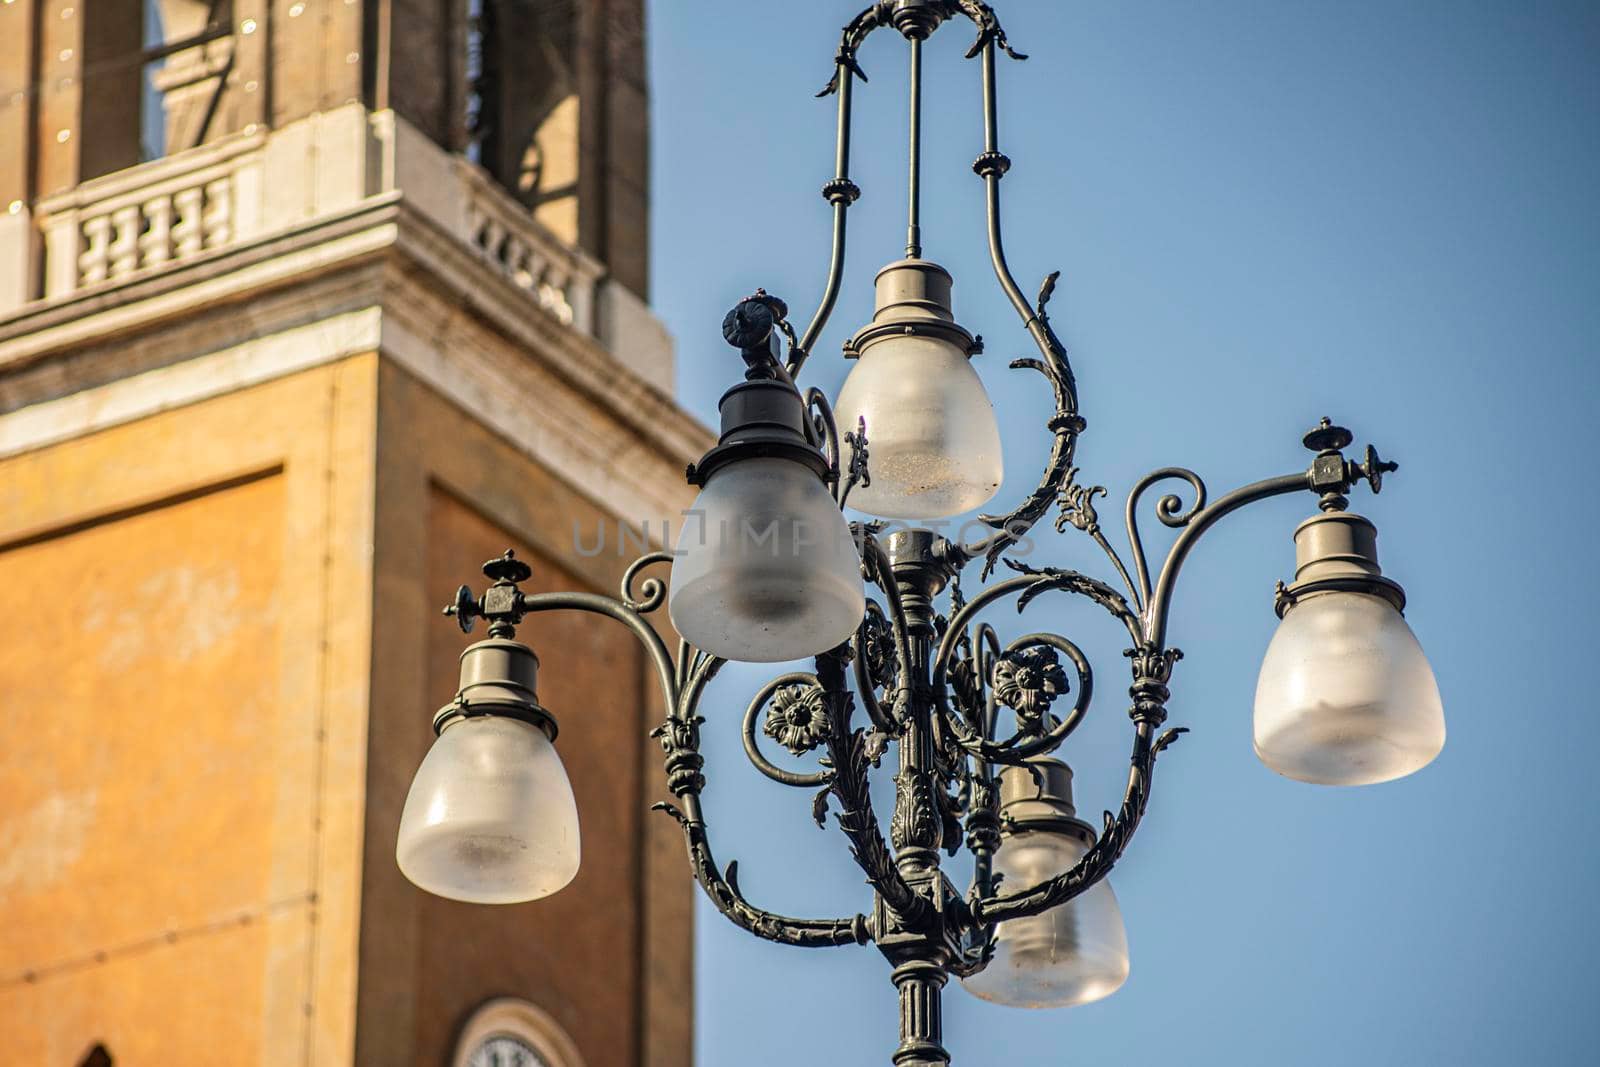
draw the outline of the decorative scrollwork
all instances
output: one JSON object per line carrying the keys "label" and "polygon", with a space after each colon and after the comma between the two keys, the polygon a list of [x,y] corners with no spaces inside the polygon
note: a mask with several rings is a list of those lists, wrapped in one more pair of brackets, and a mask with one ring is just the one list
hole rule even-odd
{"label": "decorative scrollwork", "polygon": [[887,23],[884,17],[883,5],[875,2],[849,22],[843,30],[840,45],[835,58],[835,71],[827,84],[816,95],[819,99],[839,92],[842,77],[847,74],[860,78],[863,83],[868,82],[868,77],[857,61],[857,52],[866,39],[874,30]]}
{"label": "decorative scrollwork", "polygon": [[[1017,595],[1019,612],[1040,594],[1054,590],[1085,596],[1106,608],[1137,641],[1139,621],[1118,592],[1105,584],[1073,571],[1038,570],[1007,560],[1020,575],[989,588],[955,612],[934,656],[930,685],[939,717],[936,721],[965,752],[981,761],[1022,764],[1030,757],[1057,748],[1082,720],[1092,697],[1094,672],[1078,645],[1057,634],[1030,633],[986,657],[981,653],[956,654],[963,646],[962,634],[974,615],[1003,596]],[[1000,743],[991,739],[993,716],[984,710],[985,700],[971,679],[977,664],[995,664],[977,678],[987,682],[996,675],[999,661],[1020,656],[1032,648],[1047,648],[1067,658],[1078,674],[1078,693],[1070,713],[1046,729],[1028,729],[1020,711],[1018,734]],[[996,644],[988,627],[979,627],[980,640],[992,646]],[[956,700],[960,714],[949,705]]]}
{"label": "decorative scrollwork", "polygon": [[665,601],[667,593],[666,583],[654,576],[647,578],[635,593],[633,586],[640,572],[649,566],[662,563],[671,564],[673,557],[671,553],[663,551],[641,556],[628,566],[621,580],[619,592],[622,603],[629,609],[642,614],[648,614],[658,609]]}
{"label": "decorative scrollwork", "polygon": [[845,684],[846,653],[837,649],[816,657],[816,676],[823,692],[831,719],[825,763],[833,773],[830,788],[841,809],[835,816],[849,843],[851,854],[885,902],[903,916],[925,919],[930,904],[911,889],[898,869],[874,814],[868,779],[868,768],[882,751],[872,743],[868,731],[851,727],[853,699]]}
{"label": "decorative scrollwork", "polygon": [[850,455],[843,477],[838,486],[837,502],[841,509],[846,505],[850,493],[858,484],[864,487],[870,487],[869,452],[865,417],[860,416],[856,430],[844,433],[844,442],[849,447]]}
{"label": "decorative scrollwork", "polygon": [[1184,508],[1181,498],[1175,494],[1164,494],[1157,502],[1156,511],[1158,519],[1167,527],[1176,529],[1184,527],[1205,508],[1207,496],[1206,486],[1198,474],[1186,468],[1169,467],[1152,471],[1137,482],[1128,494],[1125,511],[1125,522],[1138,581],[1138,598],[1141,605],[1148,603],[1151,597],[1151,584],[1146,555],[1137,520],[1137,506],[1144,492],[1158,482],[1169,479],[1180,479],[1187,482],[1193,491],[1194,498],[1189,507]]}
{"label": "decorative scrollwork", "polygon": [[965,55],[969,59],[977,57],[992,40],[1006,55],[1015,60],[1024,61],[1029,56],[1017,52],[1012,48],[995,12],[989,5],[978,0],[954,0],[948,5],[967,15],[979,29],[978,37]]}
{"label": "decorative scrollwork", "polygon": [[765,777],[784,785],[802,787],[826,785],[832,777],[828,771],[805,773],[782,769],[771,763],[759,750],[756,725],[763,707],[769,709],[760,732],[782,744],[795,756],[801,756],[821,746],[826,740],[831,725],[821,690],[814,675],[795,671],[775,678],[761,688],[748,706],[743,721],[743,742],[749,760]]}
{"label": "decorative scrollwork", "polygon": [[[1038,486],[1008,514],[981,514],[978,520],[995,532],[983,547],[984,564],[979,578],[986,580],[994,571],[1001,556],[1024,537],[1057,500],[1076,472],[1073,461],[1077,439],[1087,425],[1078,412],[1076,384],[1065,347],[1051,328],[1046,307],[1054,293],[1059,271],[1047,276],[1031,313],[1019,293],[1014,297],[1043,358],[1018,358],[1008,365],[1013,369],[1030,369],[1042,374],[1051,385],[1056,411],[1047,424],[1055,438]],[[1015,294],[1015,284],[1001,254],[997,250],[997,270],[1001,271],[1002,283]],[[997,231],[991,229],[991,241],[998,241]]]}

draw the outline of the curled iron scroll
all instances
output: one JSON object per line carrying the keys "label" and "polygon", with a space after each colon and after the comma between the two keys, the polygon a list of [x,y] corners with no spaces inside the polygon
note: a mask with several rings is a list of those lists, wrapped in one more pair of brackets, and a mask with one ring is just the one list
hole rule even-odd
{"label": "curled iron scroll", "polygon": [[1189,507],[1184,508],[1180,496],[1168,493],[1157,500],[1156,511],[1159,522],[1170,528],[1179,529],[1185,526],[1205,507],[1207,500],[1206,486],[1198,474],[1186,468],[1169,467],[1152,471],[1139,480],[1129,492],[1125,510],[1125,521],[1139,587],[1137,591],[1143,604],[1149,602],[1151,595],[1151,585],[1146,554],[1138,527],[1137,510],[1140,499],[1145,491],[1158,482],[1170,479],[1179,479],[1187,482],[1193,491],[1194,498]]}
{"label": "curled iron scroll", "polygon": [[804,394],[807,415],[808,433],[814,445],[821,449],[827,461],[830,473],[828,479],[829,483],[836,483],[839,477],[841,461],[841,442],[833,412],[825,393],[817,387],[809,387]]}
{"label": "curled iron scroll", "polygon": [[636,594],[633,587],[641,571],[652,565],[663,563],[670,564],[674,558],[671,552],[661,551],[641,556],[628,566],[621,580],[619,592],[621,602],[628,608],[641,614],[648,614],[658,609],[665,600],[667,593],[667,584],[658,577],[652,576],[644,580]]}
{"label": "curled iron scroll", "polygon": [[[772,764],[760,750],[757,735],[756,722],[762,710],[785,688],[793,686],[816,690],[820,698],[821,689],[815,674],[803,672],[792,672],[780,676],[766,683],[748,706],[743,721],[743,740],[746,753],[751,763],[767,778],[784,785],[798,787],[815,787],[830,784],[833,774],[827,771],[808,773],[789,771]],[[816,744],[821,744],[825,738],[820,736],[816,740]]]}

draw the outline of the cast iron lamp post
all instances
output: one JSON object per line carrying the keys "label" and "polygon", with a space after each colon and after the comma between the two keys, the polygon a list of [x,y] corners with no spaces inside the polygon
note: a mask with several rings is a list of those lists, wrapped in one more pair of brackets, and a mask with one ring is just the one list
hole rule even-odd
{"label": "cast iron lamp post", "polygon": [[[1264,762],[1289,778],[1356,785],[1404,776],[1427,764],[1444,745],[1444,719],[1433,675],[1402,615],[1404,593],[1378,569],[1373,524],[1346,510],[1351,489],[1395,469],[1371,448],[1349,460],[1350,432],[1325,420],[1304,437],[1311,466],[1210,499],[1201,478],[1183,467],[1156,470],[1131,487],[1125,510],[1131,568],[1104,534],[1094,504],[1105,488],[1078,483],[1074,454],[1084,423],[1068,358],[1046,315],[1055,274],[1030,304],[1011,275],[1001,243],[999,185],[1011,163],[997,148],[995,52],[1014,55],[992,9],[976,0],[881,0],[849,23],[825,94],[838,94],[837,176],[823,188],[834,209],[833,257],[822,302],[804,334],[795,334],[782,302],[760,291],[728,314],[723,334],[743,354],[747,377],[721,399],[721,440],[688,474],[702,492],[673,551],[645,555],[626,571],[618,599],[580,592],[523,593],[530,570],[510,553],[483,568],[494,583],[479,597],[463,586],[449,611],[468,632],[477,617],[489,621],[489,638],[463,653],[461,691],[434,718],[439,738],[418,773],[402,817],[396,858],[413,882],[443,896],[484,903],[529,900],[560,890],[578,870],[577,815],[555,747],[555,720],[536,700],[537,659],[513,634],[528,613],[569,609],[605,615],[632,629],[653,662],[669,713],[657,730],[673,803],[657,805],[682,826],[694,875],[718,910],[757,937],[805,947],[874,943],[889,960],[900,999],[901,1067],[947,1064],[939,1003],[951,975],[983,999],[1030,1008],[1081,1004],[1113,993],[1128,975],[1127,939],[1107,877],[1146,812],[1157,757],[1183,730],[1162,731],[1177,651],[1166,633],[1177,577],[1197,539],[1223,517],[1257,500],[1310,491],[1320,508],[1295,531],[1297,575],[1276,597],[1282,622],[1264,661],[1255,702],[1255,748]],[[993,269],[1040,354],[1011,364],[1043,375],[1054,394],[1053,449],[1039,485],[1009,512],[978,517],[987,535],[973,546],[910,525],[844,521],[845,501],[883,519],[938,519],[980,506],[998,490],[1002,468],[994,414],[969,361],[982,347],[952,316],[950,273],[922,258],[919,221],[921,44],[941,23],[961,15],[975,23],[985,105],[985,147],[974,167],[985,186]],[[702,804],[701,695],[726,660],[774,662],[814,656],[814,670],[786,673],[763,685],[743,715],[745,751],[772,781],[814,791],[813,816],[824,826],[829,806],[875,892],[868,914],[795,920],[754,907],[712,855]],[[876,315],[845,347],[858,362],[841,391],[842,439],[825,396],[793,384],[834,307],[842,278],[847,211],[860,193],[847,175],[857,48],[882,26],[895,27],[911,44],[910,207],[906,256],[878,274]],[[1093,690],[1090,662],[1068,636],[1034,631],[1005,643],[980,614],[1003,600],[1021,610],[1054,593],[1088,599],[1128,636],[1133,740],[1121,808],[1097,829],[1075,815],[1069,766],[1052,756],[1085,717]],[[1054,507],[1056,530],[1081,530],[1109,560],[1117,586],[1074,570],[1032,567],[1006,554]],[[1155,513],[1177,535],[1160,568],[1151,572],[1136,518],[1143,493],[1164,480],[1186,482],[1192,501],[1162,495]],[[868,774],[894,749],[896,799],[886,839],[872,803]],[[798,756],[821,751],[819,771],[781,769],[759,748],[761,734]],[[974,857],[974,883],[961,893],[941,869],[941,849]],[[681,638],[674,655],[647,617],[665,604]],[[641,571],[670,562],[673,591]],[[960,582],[976,568],[981,589],[965,595]],[[1014,573],[990,584],[998,563]]]}

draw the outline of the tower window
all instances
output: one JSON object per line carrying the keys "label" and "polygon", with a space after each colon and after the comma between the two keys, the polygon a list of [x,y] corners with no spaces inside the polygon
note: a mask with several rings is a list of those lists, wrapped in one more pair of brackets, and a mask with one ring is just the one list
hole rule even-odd
{"label": "tower window", "polygon": [[234,63],[232,0],[144,0],[140,65],[140,160],[154,159],[204,143],[214,131],[226,83]]}

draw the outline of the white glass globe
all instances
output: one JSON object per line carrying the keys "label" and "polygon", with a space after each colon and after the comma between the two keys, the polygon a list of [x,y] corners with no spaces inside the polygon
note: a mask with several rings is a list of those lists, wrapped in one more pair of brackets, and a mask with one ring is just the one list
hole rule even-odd
{"label": "white glass globe", "polygon": [[404,806],[396,849],[397,864],[410,881],[433,894],[459,901],[496,904],[523,902],[551,895],[571,882],[580,867],[579,825],[575,799],[562,762],[543,730],[517,719],[486,715],[458,719],[446,726],[419,767]]}
{"label": "white glass globe", "polygon": [[840,427],[853,430],[864,418],[869,446],[870,484],[854,488],[848,502],[863,512],[888,518],[924,519],[948,517],[976,508],[994,496],[1004,476],[1000,438],[993,406],[968,357],[950,341],[933,336],[907,335],[886,338],[868,345],[844,383],[835,406]]}
{"label": "white glass globe", "polygon": [[[1010,1006],[1030,1008],[1058,1008],[1088,1003],[1107,997],[1121,987],[1129,974],[1129,954],[1123,918],[1108,880],[1102,879],[1069,902],[1035,916],[1002,922],[997,929],[995,956],[985,970],[962,980],[964,988],[982,999]],[[997,890],[1003,895],[1029,889],[1074,867],[1089,846],[1075,835],[1033,829],[1005,836],[994,858],[994,871],[1004,876]]]}
{"label": "white glass globe", "polygon": [[805,465],[785,458],[760,457],[737,461],[714,473],[684,519],[672,568],[668,609],[675,629],[695,646],[727,660],[774,662],[803,658],[833,648],[855,633],[865,610],[859,551],[847,523],[821,479]]}
{"label": "white glass globe", "polygon": [[1392,604],[1379,596],[1337,590],[1307,597],[1288,609],[1267,650],[1257,687],[1254,709],[1254,747],[1260,759],[1271,769],[1290,778],[1319,784],[1354,785],[1377,783],[1411,774],[1431,762],[1443,748],[1446,734],[1442,706],[1434,675],[1411,629]]}

